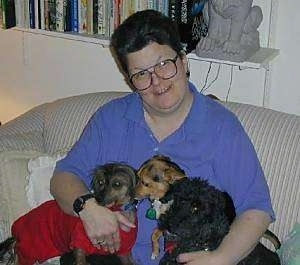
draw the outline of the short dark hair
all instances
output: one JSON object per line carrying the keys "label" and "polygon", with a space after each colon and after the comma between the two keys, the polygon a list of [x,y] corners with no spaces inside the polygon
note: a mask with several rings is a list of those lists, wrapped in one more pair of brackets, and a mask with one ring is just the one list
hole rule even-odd
{"label": "short dark hair", "polygon": [[182,52],[183,48],[180,39],[180,35],[178,29],[177,24],[168,17],[157,11],[148,9],[148,10],[138,11],[130,16],[121,24],[115,30],[111,37],[111,47],[124,73],[128,73],[127,67],[126,54],[139,51],[152,42],[155,42],[161,45],[168,45],[179,54]]}

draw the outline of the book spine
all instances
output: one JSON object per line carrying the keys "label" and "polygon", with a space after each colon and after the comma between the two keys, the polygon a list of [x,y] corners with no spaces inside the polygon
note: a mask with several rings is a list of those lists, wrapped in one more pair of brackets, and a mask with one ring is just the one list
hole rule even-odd
{"label": "book spine", "polygon": [[85,0],[79,0],[78,3],[78,25],[79,33],[86,33],[87,31],[87,1]]}
{"label": "book spine", "polygon": [[29,9],[29,0],[24,0],[24,20],[25,28],[29,28],[30,24],[30,20]]}
{"label": "book spine", "polygon": [[71,31],[78,32],[79,30],[78,25],[79,27],[78,22],[78,1],[76,0],[71,0]]}
{"label": "book spine", "polygon": [[34,28],[39,29],[40,27],[40,23],[39,18],[40,20],[39,9],[39,0],[34,0],[34,11],[35,21],[34,21],[35,23]]}
{"label": "book spine", "polygon": [[105,28],[106,30],[105,35],[106,37],[110,37],[111,33],[111,14],[112,4],[111,0],[107,0],[109,1],[105,1]]}
{"label": "book spine", "polygon": [[45,28],[45,11],[44,0],[39,0],[39,4],[40,8],[39,12],[40,16],[40,28],[44,30]]}
{"label": "book spine", "polygon": [[16,21],[16,25],[20,27],[24,27],[25,26],[24,23],[24,11],[23,13],[24,7],[24,1],[22,0],[14,0],[15,6]]}
{"label": "book spine", "polygon": [[70,14],[71,9],[70,0],[64,0],[64,31],[67,32],[71,31],[71,12]]}
{"label": "book spine", "polygon": [[56,31],[56,0],[48,0],[49,10],[49,30],[52,31]]}
{"label": "book spine", "polygon": [[64,0],[56,0],[56,14],[55,16],[56,30],[57,31],[63,32],[64,30]]}
{"label": "book spine", "polygon": [[6,5],[5,1],[7,0],[0,0],[1,1],[1,5],[2,11],[1,9],[2,13],[2,28],[5,29],[6,27]]}
{"label": "book spine", "polygon": [[104,1],[100,0],[98,0],[97,18],[97,31],[96,33],[100,35],[105,36],[105,14],[104,7],[105,9]]}
{"label": "book spine", "polygon": [[49,4],[48,0],[44,0],[44,16],[45,30],[49,30],[50,29],[49,26],[49,22],[50,20],[49,15],[50,17],[49,8]]}
{"label": "book spine", "polygon": [[29,0],[29,27],[33,29],[35,28],[35,0]]}
{"label": "book spine", "polygon": [[113,30],[119,26],[120,22],[120,14],[121,0],[114,0],[113,3]]}
{"label": "book spine", "polygon": [[169,0],[168,16],[172,19],[170,20],[177,21],[178,11],[178,1],[176,0]]}
{"label": "book spine", "polygon": [[1,5],[3,5],[2,1],[4,0],[0,0],[0,29],[3,29],[4,28],[3,13],[3,6]]}
{"label": "book spine", "polygon": [[88,34],[92,34],[93,32],[93,0],[87,0],[87,32]]}

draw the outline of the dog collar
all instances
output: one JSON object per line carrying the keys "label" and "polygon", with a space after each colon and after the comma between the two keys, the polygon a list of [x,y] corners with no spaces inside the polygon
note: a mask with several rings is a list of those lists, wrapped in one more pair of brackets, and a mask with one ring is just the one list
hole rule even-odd
{"label": "dog collar", "polygon": [[151,204],[151,207],[147,210],[146,214],[146,218],[150,219],[151,220],[155,220],[159,218],[160,214],[160,208],[162,204],[163,203],[159,200],[155,199]]}
{"label": "dog collar", "polygon": [[129,202],[121,207],[122,210],[125,211],[135,211],[137,207],[137,205],[139,202],[138,200],[134,199],[134,200]]}

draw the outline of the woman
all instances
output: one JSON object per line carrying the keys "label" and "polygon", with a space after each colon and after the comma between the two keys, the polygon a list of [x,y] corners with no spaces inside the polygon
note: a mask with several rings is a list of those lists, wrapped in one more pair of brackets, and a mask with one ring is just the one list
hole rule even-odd
{"label": "woman", "polygon": [[[98,164],[103,164],[109,161],[123,161],[137,168],[147,159],[156,154],[166,155],[181,166],[190,177],[200,177],[207,180],[218,188],[227,191],[233,198],[238,216],[232,226],[230,232],[217,250],[210,252],[202,252],[184,253],[178,256],[178,261],[185,264],[194,265],[199,264],[234,265],[251,251],[274,217],[268,189],[263,172],[252,144],[236,117],[221,105],[200,94],[189,80],[189,72],[187,59],[181,45],[177,28],[171,20],[155,10],[146,10],[134,14],[124,21],[115,31],[111,40],[111,45],[116,60],[132,88],[134,92],[123,98],[114,100],[99,109],[89,122],[81,137],[66,157],[58,163],[51,184],[51,192],[61,207],[66,213],[79,215],[82,220],[88,236],[95,245],[99,244],[114,253],[119,247],[118,226],[126,230],[134,226],[124,216],[97,205],[94,199],[88,197],[91,169]],[[151,234],[157,222],[146,219],[145,212],[150,207],[149,202],[143,201],[138,208],[139,229],[137,240],[133,250],[133,257],[137,264],[158,264],[159,260],[151,260]]]}

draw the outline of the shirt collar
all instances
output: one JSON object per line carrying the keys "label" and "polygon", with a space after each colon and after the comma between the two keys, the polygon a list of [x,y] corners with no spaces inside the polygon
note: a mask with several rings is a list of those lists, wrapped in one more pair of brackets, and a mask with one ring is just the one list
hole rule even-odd
{"label": "shirt collar", "polygon": [[198,91],[194,85],[190,82],[189,83],[189,87],[191,91],[193,94],[193,102],[189,113],[185,120],[184,125],[185,132],[194,134],[195,133],[197,134],[202,132],[203,128],[203,124],[205,123],[207,112],[207,102],[205,96]]}
{"label": "shirt collar", "polygon": [[[189,84],[189,88],[193,94],[193,101],[191,109],[184,123],[183,128],[185,133],[187,133],[186,137],[190,134],[197,134],[202,132],[203,124],[204,124],[207,111],[207,103],[203,94],[202,95],[190,81]],[[130,119],[136,122],[141,124],[145,124],[142,100],[138,93],[131,93],[127,96],[126,100],[128,104],[127,110],[124,117]]]}

